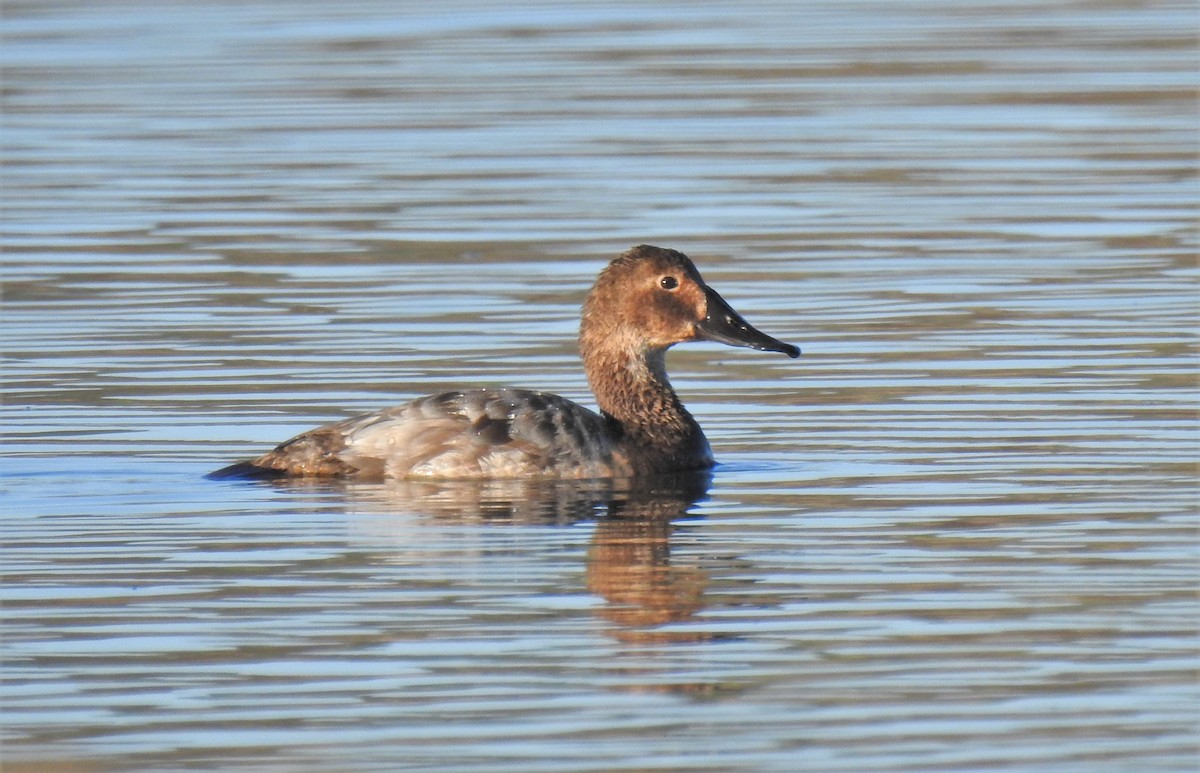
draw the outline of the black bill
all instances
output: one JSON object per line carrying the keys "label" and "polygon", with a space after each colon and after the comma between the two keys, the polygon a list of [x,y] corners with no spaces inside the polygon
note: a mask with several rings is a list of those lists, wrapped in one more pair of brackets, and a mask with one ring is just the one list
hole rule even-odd
{"label": "black bill", "polygon": [[700,339],[756,349],[783,353],[792,358],[797,358],[801,354],[798,347],[782,342],[763,333],[750,325],[715,291],[706,286],[707,308],[707,315],[697,326],[697,335]]}

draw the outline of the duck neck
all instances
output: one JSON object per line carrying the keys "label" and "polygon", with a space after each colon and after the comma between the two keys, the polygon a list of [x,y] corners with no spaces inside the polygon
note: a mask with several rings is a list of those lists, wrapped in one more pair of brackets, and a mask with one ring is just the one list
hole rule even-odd
{"label": "duck neck", "polygon": [[645,351],[610,349],[585,353],[584,363],[590,385],[605,416],[619,426],[620,434],[634,447],[669,456],[679,461],[685,456],[696,456],[697,467],[712,464],[707,442],[698,423],[683,406],[668,380],[665,369],[665,349],[656,349]]}

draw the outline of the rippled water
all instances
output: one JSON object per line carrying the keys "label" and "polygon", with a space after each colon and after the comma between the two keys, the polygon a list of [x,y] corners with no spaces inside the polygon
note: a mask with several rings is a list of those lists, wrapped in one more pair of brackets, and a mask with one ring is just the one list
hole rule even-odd
{"label": "rippled water", "polygon": [[[4,448],[2,753],[5,771],[230,770],[676,771],[1191,770],[1199,763],[1197,686],[1196,7],[1187,3],[882,2],[580,4],[229,2],[188,3],[7,1],[3,45]],[[724,463],[712,474],[633,487],[605,484],[254,485],[207,482],[201,474],[323,422],[464,383],[530,385],[589,402],[573,342],[581,297],[605,260],[637,241],[681,248],[752,323],[805,349],[800,361],[704,344],[672,352],[673,379]]]}

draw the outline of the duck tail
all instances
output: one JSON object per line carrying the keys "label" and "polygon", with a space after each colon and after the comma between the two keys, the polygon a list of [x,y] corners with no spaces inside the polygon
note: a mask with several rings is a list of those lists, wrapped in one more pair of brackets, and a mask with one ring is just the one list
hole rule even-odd
{"label": "duck tail", "polygon": [[241,461],[209,473],[203,477],[210,480],[265,480],[283,478],[287,474],[282,470],[274,468],[260,466],[250,461]]}

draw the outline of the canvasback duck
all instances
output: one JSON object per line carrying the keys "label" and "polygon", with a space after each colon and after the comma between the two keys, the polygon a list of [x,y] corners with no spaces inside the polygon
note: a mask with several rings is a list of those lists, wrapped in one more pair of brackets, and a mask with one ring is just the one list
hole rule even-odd
{"label": "canvasback duck", "polygon": [[716,291],[707,286],[690,259],[679,251],[644,245],[632,248],[611,262],[600,274],[584,302],[579,342],[587,378],[600,409],[598,413],[557,395],[520,389],[478,388],[423,397],[400,406],[319,427],[287,441],[253,461],[237,463],[210,474],[214,478],[345,477],[367,480],[391,478],[621,478],[710,468],[714,462],[709,443],[668,382],[664,352],[675,343],[706,340],[799,357],[800,349],[764,334],[747,323]]}

